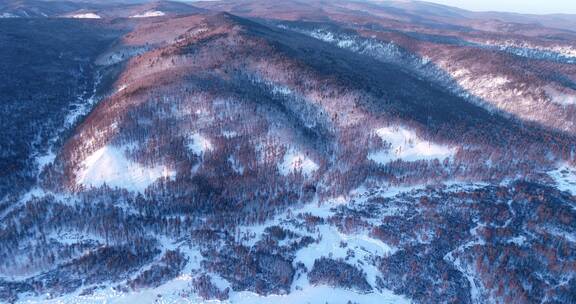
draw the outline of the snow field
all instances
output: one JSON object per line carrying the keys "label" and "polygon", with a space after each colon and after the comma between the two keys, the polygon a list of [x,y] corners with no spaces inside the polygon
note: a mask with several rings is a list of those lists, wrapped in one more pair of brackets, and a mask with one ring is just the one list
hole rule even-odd
{"label": "snow field", "polygon": [[101,19],[101,16],[98,15],[94,13],[84,13],[80,14],[77,14],[69,16],[72,18],[81,19]]}
{"label": "snow field", "polygon": [[288,150],[285,155],[282,162],[278,164],[278,170],[283,176],[287,176],[291,173],[297,172],[301,172],[305,176],[309,176],[315,171],[319,169],[319,167],[312,159],[300,152],[295,150]]}
{"label": "snow field", "polygon": [[572,195],[576,195],[576,169],[568,165],[564,164],[557,169],[548,172],[549,176],[555,180],[557,188],[562,191],[569,191]]}
{"label": "snow field", "polygon": [[169,169],[167,166],[159,165],[152,167],[147,167],[127,159],[124,148],[110,146],[106,146],[94,152],[85,159],[82,164],[82,168],[77,172],[77,183],[89,187],[99,187],[105,184],[111,187],[123,188],[128,190],[142,193],[146,188],[160,178],[171,178],[175,176],[175,172]]}
{"label": "snow field", "polygon": [[390,145],[390,149],[369,153],[368,158],[373,161],[380,164],[385,164],[394,161],[399,160],[411,162],[421,160],[431,160],[436,159],[441,160],[453,157],[456,152],[456,148],[436,144],[419,138],[416,133],[408,129],[401,127],[386,127],[375,130],[375,133],[384,141]]}
{"label": "snow field", "polygon": [[164,16],[165,14],[165,13],[161,11],[154,10],[152,11],[148,11],[138,14],[129,17],[132,18],[142,18],[153,17],[157,17]]}

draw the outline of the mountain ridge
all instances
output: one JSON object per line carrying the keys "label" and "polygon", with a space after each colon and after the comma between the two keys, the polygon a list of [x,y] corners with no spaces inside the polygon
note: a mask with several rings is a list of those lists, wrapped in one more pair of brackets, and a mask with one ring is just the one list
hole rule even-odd
{"label": "mountain ridge", "polygon": [[287,1],[274,5],[264,0],[197,2],[186,13],[158,4],[103,4],[99,10],[77,9],[47,17],[0,18],[0,66],[0,114],[7,127],[0,129],[0,164],[8,168],[0,182],[0,301],[41,303],[62,302],[155,302],[230,303],[311,302],[480,303],[573,302],[575,292],[576,178],[576,35],[543,26],[465,17],[433,18],[417,10],[352,1]]}

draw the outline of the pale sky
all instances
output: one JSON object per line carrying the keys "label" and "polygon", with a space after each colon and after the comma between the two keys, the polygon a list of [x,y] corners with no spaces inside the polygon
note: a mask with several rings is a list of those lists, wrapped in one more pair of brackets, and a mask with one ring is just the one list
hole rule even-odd
{"label": "pale sky", "polygon": [[540,14],[564,13],[571,14],[576,14],[576,0],[423,0],[425,1],[448,5],[475,11],[497,11]]}

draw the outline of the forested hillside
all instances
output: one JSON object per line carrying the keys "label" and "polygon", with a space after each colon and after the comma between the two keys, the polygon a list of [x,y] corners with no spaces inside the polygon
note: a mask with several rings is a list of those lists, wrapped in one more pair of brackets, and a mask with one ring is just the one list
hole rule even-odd
{"label": "forested hillside", "polygon": [[541,24],[523,22],[539,17],[498,15],[500,19],[423,2],[283,1],[242,0],[197,2],[105,3],[21,1],[0,8],[0,301],[41,303],[80,302],[157,302],[303,303],[574,303],[576,299],[576,32],[542,17]]}

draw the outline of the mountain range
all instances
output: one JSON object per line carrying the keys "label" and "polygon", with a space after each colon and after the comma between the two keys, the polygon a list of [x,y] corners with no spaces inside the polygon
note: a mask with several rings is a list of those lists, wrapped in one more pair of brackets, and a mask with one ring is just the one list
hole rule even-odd
{"label": "mountain range", "polygon": [[234,0],[185,2],[3,0],[0,4],[0,287],[0,301],[35,303],[283,303],[576,303],[576,16],[474,12],[420,1],[290,0]]}

